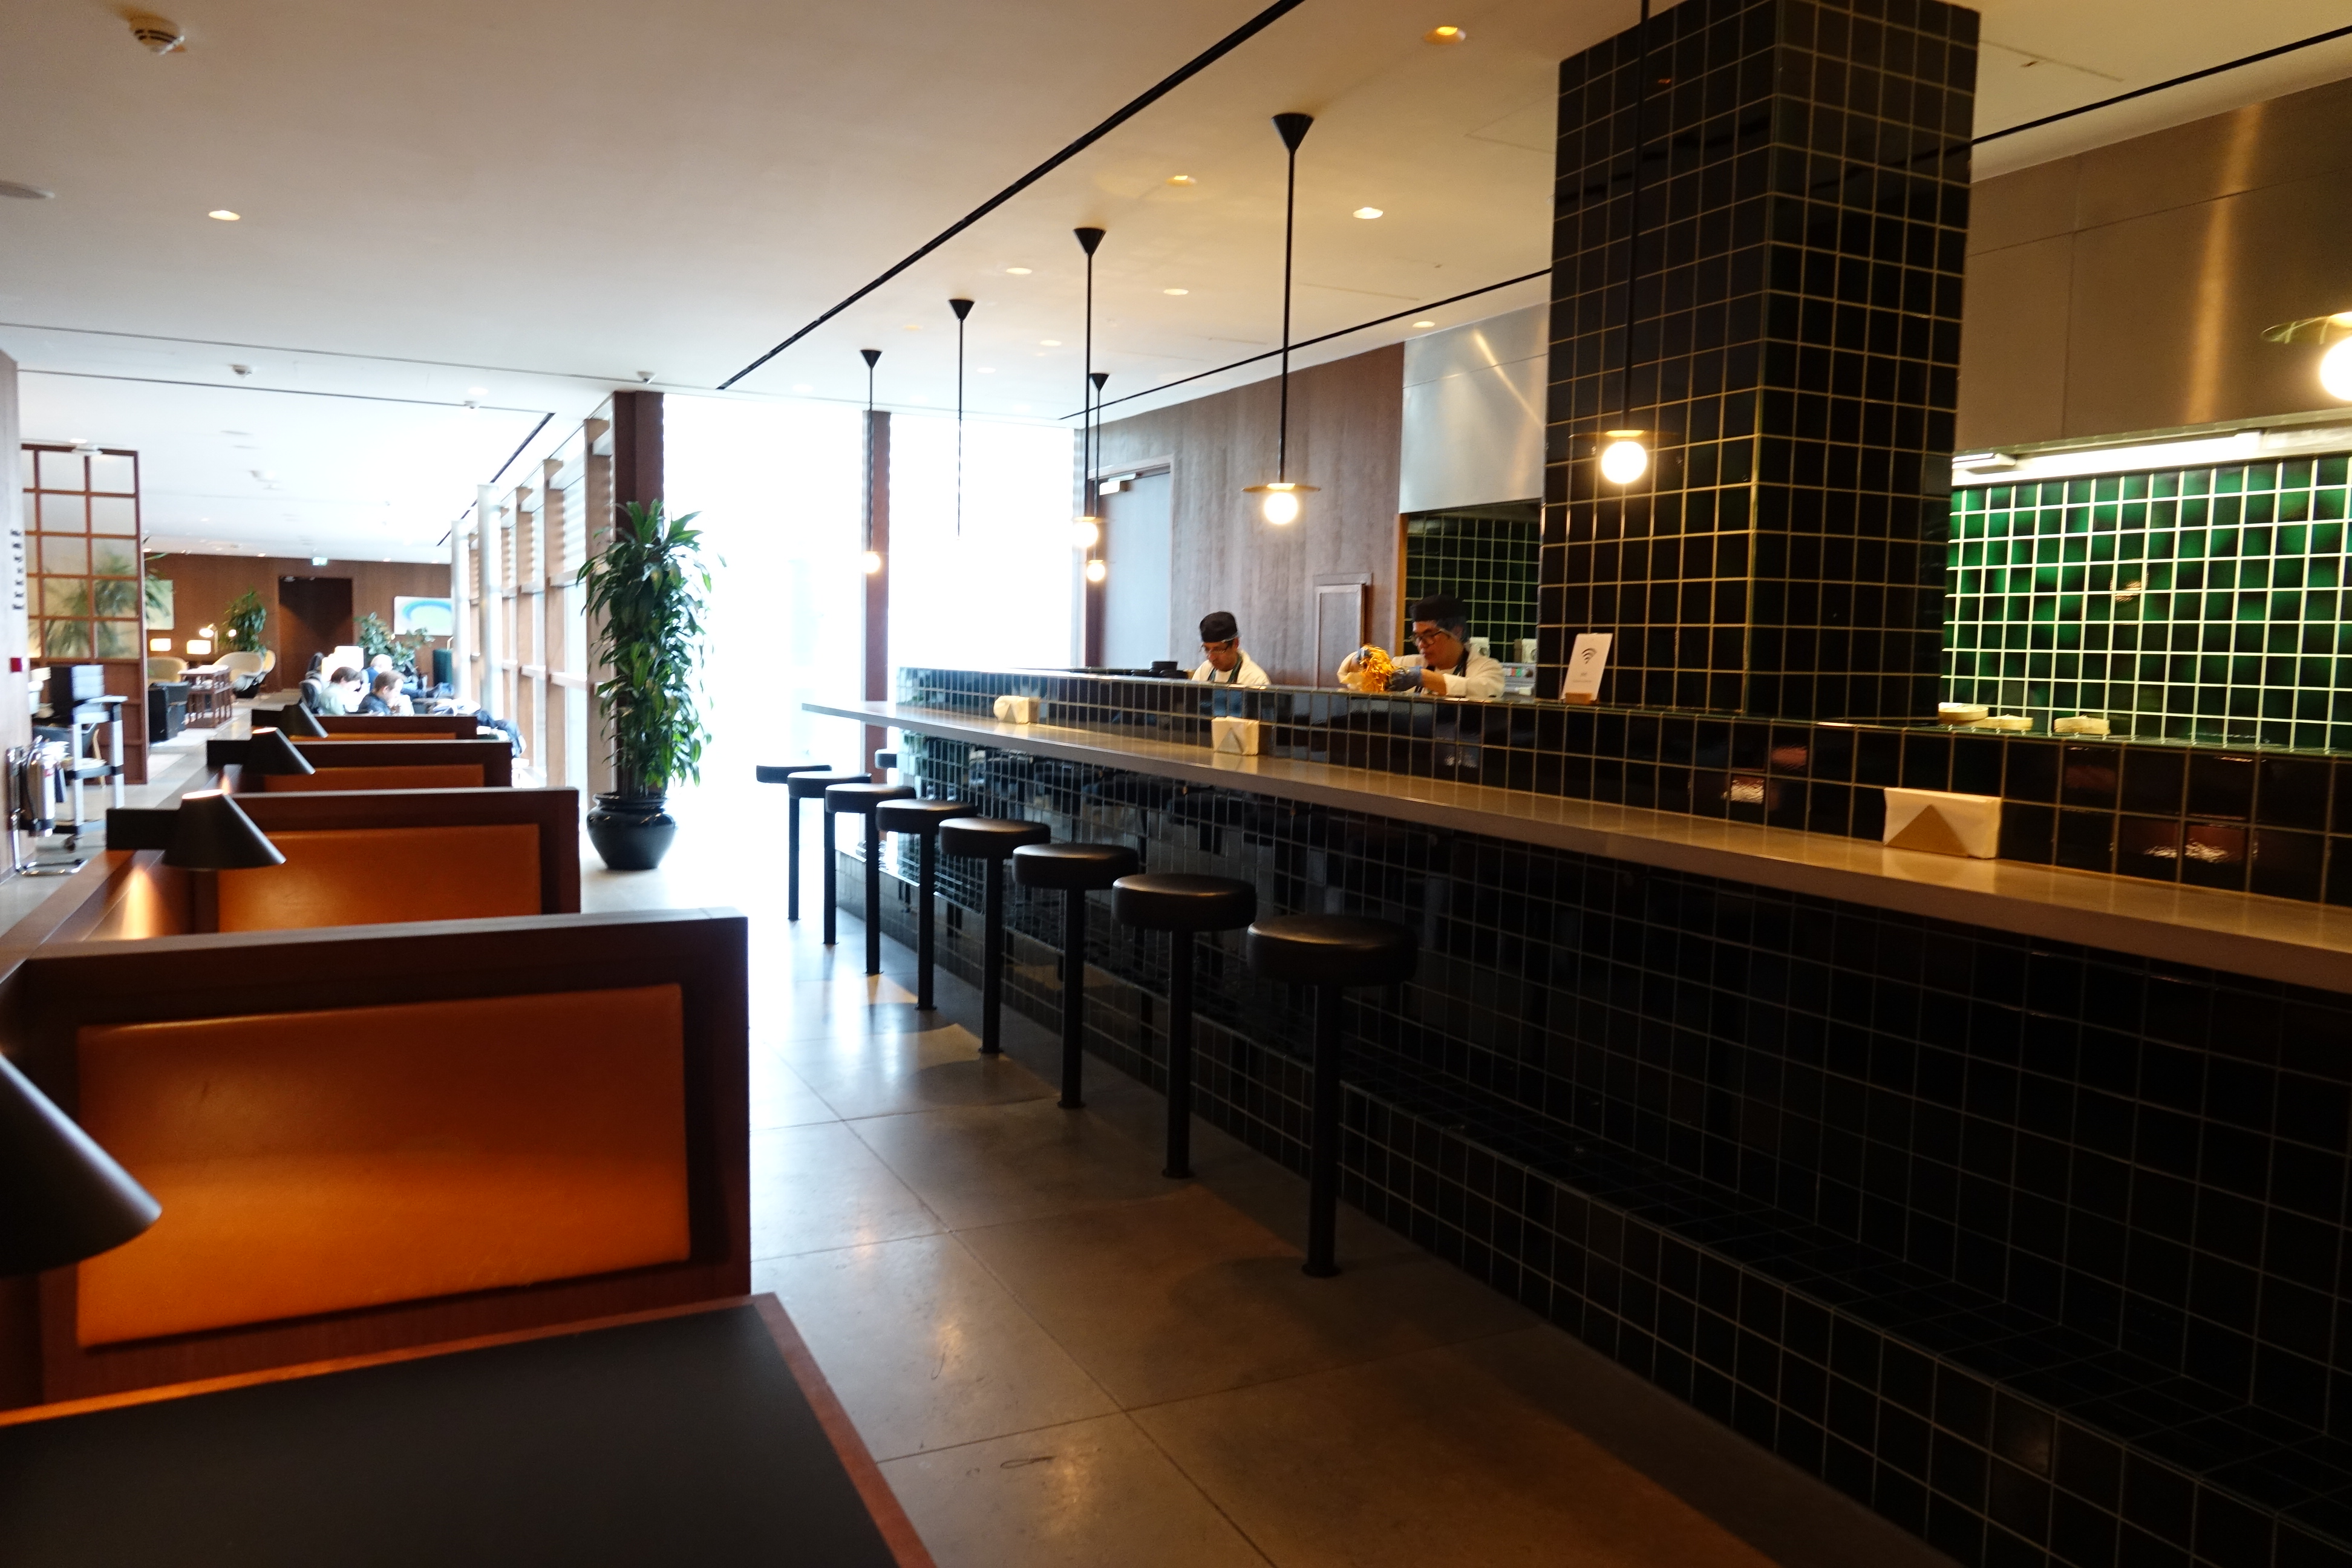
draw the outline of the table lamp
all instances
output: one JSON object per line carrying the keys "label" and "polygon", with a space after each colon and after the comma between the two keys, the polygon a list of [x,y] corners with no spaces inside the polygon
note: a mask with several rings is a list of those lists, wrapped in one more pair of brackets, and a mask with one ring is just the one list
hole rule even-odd
{"label": "table lamp", "polygon": [[281,730],[266,727],[253,730],[242,765],[246,772],[253,774],[307,775],[318,771]]}
{"label": "table lamp", "polygon": [[287,735],[315,739],[327,737],[329,732],[319,718],[299,703],[286,705],[278,710],[278,729]]}
{"label": "table lamp", "polygon": [[0,1055],[0,1277],[31,1274],[98,1255],[130,1241],[151,1226],[162,1212],[157,1201],[5,1058]]}
{"label": "table lamp", "polygon": [[165,865],[193,871],[216,871],[266,868],[283,864],[286,858],[225,790],[187,793],[180,801],[163,861]]}

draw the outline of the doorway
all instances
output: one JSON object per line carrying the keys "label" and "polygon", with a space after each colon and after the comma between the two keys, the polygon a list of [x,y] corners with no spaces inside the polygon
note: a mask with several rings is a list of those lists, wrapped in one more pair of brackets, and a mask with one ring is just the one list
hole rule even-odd
{"label": "doorway", "polygon": [[1171,658],[1172,555],[1170,471],[1163,469],[1128,479],[1120,489],[1102,498],[1105,561],[1103,664],[1114,668],[1146,669],[1155,661]]}
{"label": "doorway", "polygon": [[279,628],[279,665],[286,684],[297,684],[303,677],[313,656],[321,656],[353,640],[352,583],[350,577],[283,577],[278,580]]}

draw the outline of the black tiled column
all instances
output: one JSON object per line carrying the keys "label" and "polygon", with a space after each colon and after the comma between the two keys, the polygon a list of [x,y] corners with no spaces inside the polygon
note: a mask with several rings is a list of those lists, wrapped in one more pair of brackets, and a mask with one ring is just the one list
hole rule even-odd
{"label": "black tiled column", "polygon": [[[1540,625],[1547,692],[1578,632],[1614,633],[1605,702],[1709,709],[1777,717],[1900,718],[1932,715],[1937,683],[1978,16],[1938,0],[1687,0],[1637,27],[1563,63],[1554,255],[1548,475]],[[1622,425],[1664,432],[1649,476],[1622,489],[1600,479],[1588,433]],[[1640,210],[1628,324],[1628,272],[1637,164]]]}

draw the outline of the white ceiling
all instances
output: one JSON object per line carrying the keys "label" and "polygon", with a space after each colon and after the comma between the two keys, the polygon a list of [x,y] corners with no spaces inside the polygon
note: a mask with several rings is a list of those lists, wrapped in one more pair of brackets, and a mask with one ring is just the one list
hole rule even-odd
{"label": "white ceiling", "polygon": [[[0,9],[0,176],[55,189],[52,202],[0,201],[0,347],[23,363],[26,432],[141,448],[152,536],[329,554],[422,558],[546,412],[534,458],[616,384],[706,391],[1253,14],[1254,0],[1106,6],[1073,0],[877,0],[851,8],[713,0],[651,6],[612,0],[172,2],[188,48],[154,58],[104,4],[63,0]],[[979,415],[1044,418],[1067,414],[1080,395],[1080,223],[1110,230],[1098,259],[1097,359],[1117,397],[1272,346],[1277,332],[1283,155],[1266,117],[1297,108],[1319,117],[1301,153],[1297,334],[1307,337],[1541,268],[1547,254],[1556,62],[1632,22],[1632,0],[1312,0],[744,383],[747,395],[864,397],[858,347],[881,347],[880,396],[897,406],[953,405],[955,294],[971,296],[966,402]],[[2344,1],[1987,0],[1978,130],[1987,132],[2341,25]],[[2352,72],[2350,39],[1985,147],[1978,169],[1989,174]],[[1309,351],[1307,363],[1539,299],[1534,283]],[[1265,374],[1259,366],[1170,394],[1185,397]],[[1441,21],[1469,30],[1459,47],[1420,42]]]}

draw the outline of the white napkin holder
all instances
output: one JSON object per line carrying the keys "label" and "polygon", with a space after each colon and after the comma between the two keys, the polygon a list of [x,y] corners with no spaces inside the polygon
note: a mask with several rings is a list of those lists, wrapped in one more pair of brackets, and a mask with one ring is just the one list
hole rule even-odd
{"label": "white napkin holder", "polygon": [[994,699],[993,714],[997,720],[1017,724],[1030,724],[1036,721],[1040,700],[1034,697],[1003,695]]}
{"label": "white napkin holder", "polygon": [[1997,858],[2002,800],[1998,796],[1890,787],[1885,788],[1886,806],[1883,842],[1888,847],[1977,858]]}
{"label": "white napkin holder", "polygon": [[1214,752],[1241,755],[1258,755],[1262,748],[1263,721],[1237,717],[1214,717],[1212,721],[1212,742]]}

